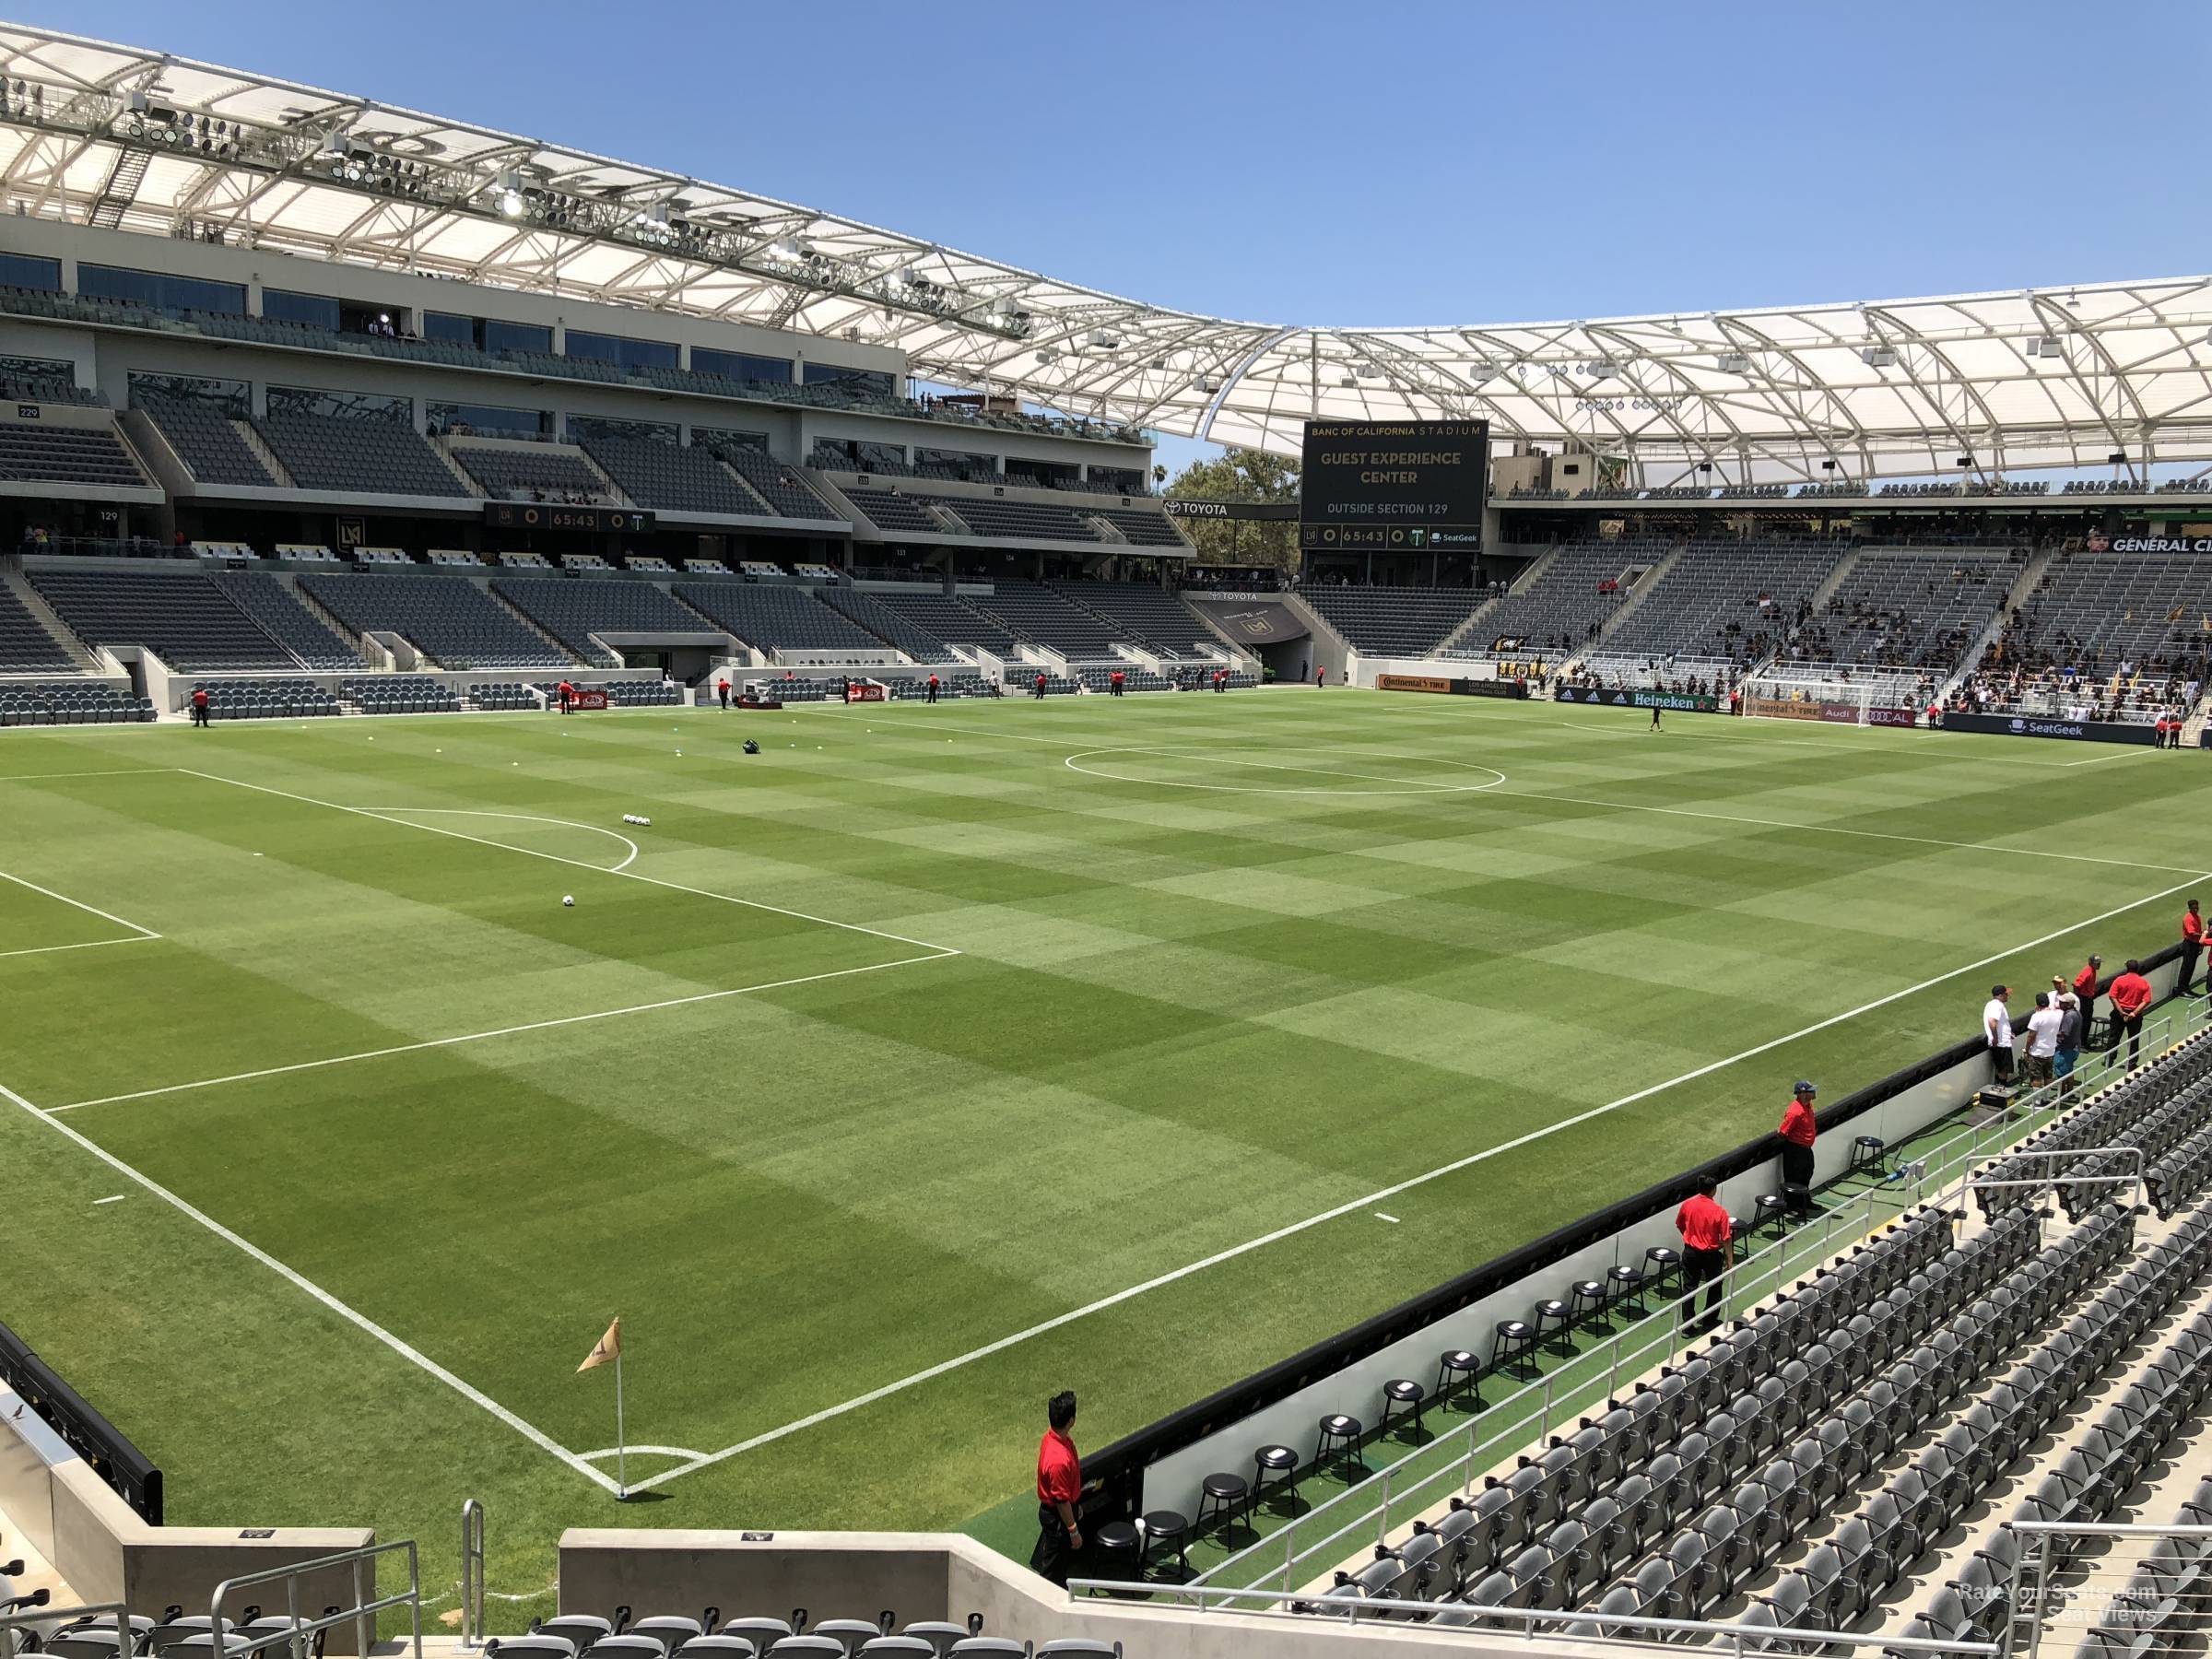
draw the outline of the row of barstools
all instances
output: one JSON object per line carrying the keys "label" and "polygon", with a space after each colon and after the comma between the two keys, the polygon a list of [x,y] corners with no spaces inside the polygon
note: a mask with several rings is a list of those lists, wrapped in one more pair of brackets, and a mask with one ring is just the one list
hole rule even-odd
{"label": "row of barstools", "polygon": [[[1573,1331],[1585,1325],[1608,1324],[1616,1315],[1647,1316],[1652,1298],[1663,1302],[1682,1289],[1682,1253],[1668,1245],[1647,1248],[1641,1265],[1618,1263],[1603,1277],[1577,1281],[1566,1299],[1546,1299],[1535,1305],[1529,1319],[1506,1319],[1496,1324],[1488,1358],[1461,1347],[1442,1351],[1432,1385],[1405,1377],[1384,1382],[1375,1440],[1387,1438],[1394,1426],[1419,1435],[1426,1409],[1481,1411],[1480,1380],[1487,1375],[1525,1380],[1539,1375],[1538,1358],[1547,1351],[1571,1358]],[[1371,1472],[1365,1459],[1366,1424],[1358,1417],[1334,1412],[1319,1418],[1313,1456],[1303,1460],[1292,1446],[1268,1443],[1255,1450],[1252,1477],[1228,1471],[1205,1477],[1195,1522],[1174,1510],[1149,1511],[1136,1522],[1110,1523],[1098,1534],[1099,1547],[1139,1579],[1168,1557],[1187,1576],[1189,1542],[1215,1524],[1227,1527],[1251,1516],[1267,1488],[1297,1503],[1301,1469]],[[1778,1236],[1790,1223],[1789,1202],[1779,1193],[1759,1196],[1751,1217],[1731,1218],[1738,1253],[1747,1253],[1754,1239],[1770,1230]],[[1861,1135],[1854,1139],[1851,1171],[1883,1169],[1888,1149],[1877,1136]]]}

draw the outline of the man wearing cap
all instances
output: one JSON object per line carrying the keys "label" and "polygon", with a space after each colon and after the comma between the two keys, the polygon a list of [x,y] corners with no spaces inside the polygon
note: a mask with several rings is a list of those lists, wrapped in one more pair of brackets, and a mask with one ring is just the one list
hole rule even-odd
{"label": "man wearing cap", "polygon": [[2069,989],[2057,994],[2057,1004],[2061,1017],[2056,1047],[2053,1059],[2053,1076],[2062,1082],[2062,1097],[2070,1096],[2075,1088],[2072,1077],[2083,1042],[2085,1024],[2080,1012],[2078,996]]}
{"label": "man wearing cap", "polygon": [[1783,1142],[1782,1161],[1783,1194],[1793,1212],[1802,1216],[1810,1210],[1810,1193],[1815,1169],[1814,1147],[1818,1128],[1813,1102],[1818,1093],[1814,1084],[1807,1080],[1798,1080],[1777,1131]]}
{"label": "man wearing cap", "polygon": [[2009,988],[2002,983],[1994,985],[1983,1015],[1985,1043],[1990,1056],[1994,1080],[2000,1085],[2011,1085],[2014,1075],[2014,1036],[2007,1002]]}

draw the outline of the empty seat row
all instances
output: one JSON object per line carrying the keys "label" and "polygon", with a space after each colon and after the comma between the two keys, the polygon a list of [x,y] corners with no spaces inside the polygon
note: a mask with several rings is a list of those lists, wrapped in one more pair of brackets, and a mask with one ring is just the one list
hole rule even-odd
{"label": "empty seat row", "polygon": [[359,571],[347,574],[308,574],[299,578],[304,591],[358,634],[380,629],[400,634],[442,667],[569,667],[574,659],[539,636],[484,589],[464,576],[410,572]]}
{"label": "empty seat row", "polygon": [[231,720],[333,716],[341,712],[336,698],[320,685],[309,679],[271,677],[249,679],[211,679],[195,681],[193,688],[207,690],[210,720]]}
{"label": "empty seat row", "polygon": [[459,712],[462,705],[450,688],[431,676],[389,675],[350,677],[341,683],[342,697],[354,701],[364,714],[385,714]]}

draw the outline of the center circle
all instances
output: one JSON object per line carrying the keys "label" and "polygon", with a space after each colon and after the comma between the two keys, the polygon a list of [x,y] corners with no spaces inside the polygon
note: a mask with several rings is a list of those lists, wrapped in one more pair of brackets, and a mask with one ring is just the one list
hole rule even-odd
{"label": "center circle", "polygon": [[[1229,793],[1359,795],[1410,795],[1474,793],[1495,788],[1508,782],[1506,774],[1493,768],[1435,757],[1392,751],[1347,750],[1335,747],[1288,746],[1258,749],[1203,749],[1148,747],[1112,747],[1081,751],[1065,758],[1064,763],[1071,771],[1112,781]],[[1136,776],[1080,762],[1115,755],[1151,756],[1223,767],[1349,780],[1353,785],[1235,783]],[[1486,782],[1463,783],[1425,782],[1369,772],[1346,772],[1271,759],[1247,757],[1320,755],[1382,760],[1399,759],[1488,774]],[[1385,787],[1360,787],[1371,782]]]}

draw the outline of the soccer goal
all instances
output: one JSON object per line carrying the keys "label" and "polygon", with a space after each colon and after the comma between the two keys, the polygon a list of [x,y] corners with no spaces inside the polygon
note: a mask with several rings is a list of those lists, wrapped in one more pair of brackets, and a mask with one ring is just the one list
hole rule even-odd
{"label": "soccer goal", "polygon": [[1916,724],[1917,682],[1909,675],[1853,674],[1848,678],[1834,671],[1814,674],[1800,670],[1761,674],[1745,683],[1743,710],[1747,716],[1843,724],[1909,727]]}

